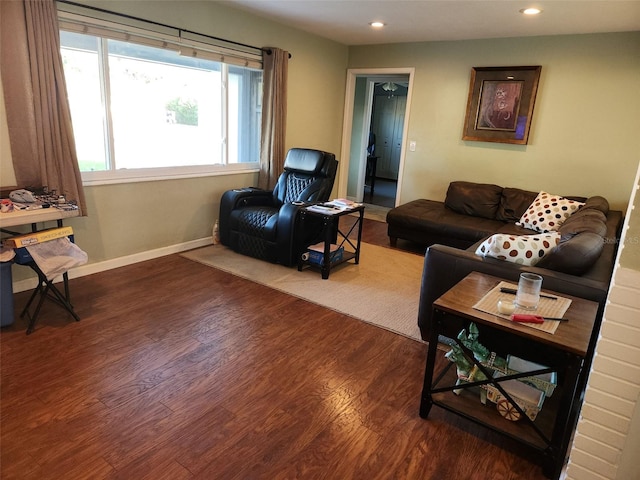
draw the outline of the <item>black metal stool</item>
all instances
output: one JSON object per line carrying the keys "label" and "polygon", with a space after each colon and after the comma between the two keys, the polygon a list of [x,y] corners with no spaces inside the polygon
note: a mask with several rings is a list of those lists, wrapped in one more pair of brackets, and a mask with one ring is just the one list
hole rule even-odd
{"label": "black metal stool", "polygon": [[[33,291],[28,301],[20,315],[23,319],[26,315],[30,322],[26,332],[27,335],[33,332],[44,300],[48,298],[62,307],[78,322],[80,319],[70,301],[70,294],[68,282],[68,272],[63,273],[64,294],[57,288],[53,281],[48,279],[33,259],[25,247],[15,249],[16,256],[13,261],[17,264],[27,266],[34,270],[38,276],[38,284]],[[32,304],[37,297],[39,298],[35,309],[31,314],[29,310]],[[70,240],[73,241],[73,236],[69,236]]]}

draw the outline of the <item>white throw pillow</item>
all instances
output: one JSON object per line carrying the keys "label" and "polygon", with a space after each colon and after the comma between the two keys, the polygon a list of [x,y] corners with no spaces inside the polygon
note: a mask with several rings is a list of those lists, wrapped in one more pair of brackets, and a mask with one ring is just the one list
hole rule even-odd
{"label": "white throw pillow", "polygon": [[519,235],[499,234],[495,234],[483,242],[477,249],[475,253],[481,256],[488,256],[522,265],[533,266],[537,264],[543,257],[547,253],[559,244],[561,236],[558,232],[551,232],[551,233],[517,236]]}
{"label": "white throw pillow", "polygon": [[584,203],[568,199],[541,191],[536,198],[521,217],[517,225],[544,233],[552,231],[557,231],[564,221],[580,208]]}

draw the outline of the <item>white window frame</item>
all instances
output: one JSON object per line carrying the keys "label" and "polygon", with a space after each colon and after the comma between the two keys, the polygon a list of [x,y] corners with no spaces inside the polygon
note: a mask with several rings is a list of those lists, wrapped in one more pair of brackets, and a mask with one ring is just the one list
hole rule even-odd
{"label": "white window frame", "polygon": [[[80,7],[68,5],[58,2],[58,16],[61,30],[121,40],[161,48],[188,50],[189,55],[221,62],[223,74],[223,110],[228,107],[227,89],[228,65],[238,65],[262,69],[261,55],[207,42],[211,37],[151,23],[147,26],[143,20],[126,18],[124,24],[120,18],[117,23],[113,21],[118,14],[105,13],[101,11],[88,13]],[[227,137],[223,139],[225,145],[223,159],[224,163],[204,165],[168,167],[158,167],[81,172],[83,184],[87,186],[95,185],[127,183],[238,174],[259,171],[259,161],[227,163]],[[106,130],[106,152],[111,163],[114,142],[112,128]],[[228,131],[226,112],[223,124],[224,135]],[[109,122],[110,114],[107,110],[106,114]]]}

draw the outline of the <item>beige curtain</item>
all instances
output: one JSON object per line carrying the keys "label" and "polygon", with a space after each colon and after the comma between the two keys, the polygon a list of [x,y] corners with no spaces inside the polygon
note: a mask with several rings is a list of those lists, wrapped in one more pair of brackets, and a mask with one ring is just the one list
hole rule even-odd
{"label": "beige curtain", "polygon": [[81,215],[86,215],[85,198],[77,158],[61,56],[56,6],[54,0],[0,0],[0,66],[3,84],[8,128],[15,174],[18,186],[45,186],[78,203]]}
{"label": "beige curtain", "polygon": [[286,115],[287,109],[287,78],[289,53],[283,50],[275,48],[264,48],[263,53],[263,73],[262,134],[260,169],[258,187],[271,190],[275,185],[283,169],[285,154]]}

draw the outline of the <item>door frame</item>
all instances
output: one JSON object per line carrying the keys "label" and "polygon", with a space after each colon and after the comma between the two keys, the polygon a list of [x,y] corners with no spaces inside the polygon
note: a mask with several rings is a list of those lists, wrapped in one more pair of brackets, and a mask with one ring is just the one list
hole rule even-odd
{"label": "door frame", "polygon": [[[350,162],[352,161],[350,153],[353,135],[359,135],[361,144],[366,144],[368,140],[368,130],[370,126],[374,91],[373,82],[389,76],[408,75],[408,87],[404,121],[398,175],[397,192],[401,192],[405,159],[407,146],[407,137],[415,69],[411,67],[400,67],[398,68],[368,68],[348,69],[345,96],[342,141],[340,160],[341,166],[338,181],[338,196],[346,197],[349,178]],[[353,113],[355,98],[356,79],[360,77],[367,77],[366,104],[363,122],[363,132],[353,132],[353,126],[354,118]],[[361,202],[364,189],[364,180],[366,168],[366,150],[362,149],[361,154],[354,160],[358,162],[357,191],[356,200]],[[396,206],[400,201],[400,195],[396,193]]]}

